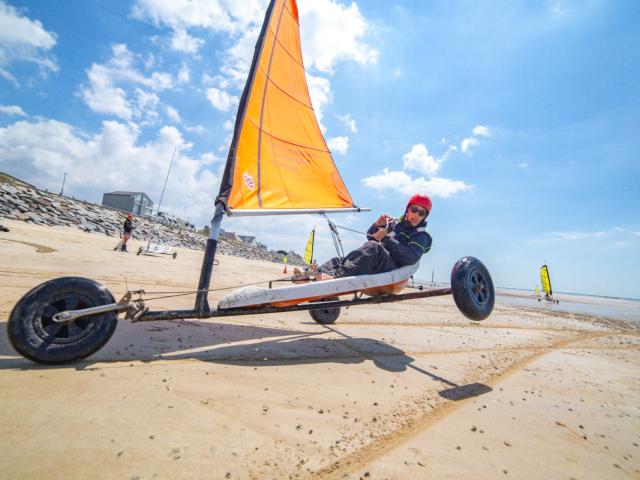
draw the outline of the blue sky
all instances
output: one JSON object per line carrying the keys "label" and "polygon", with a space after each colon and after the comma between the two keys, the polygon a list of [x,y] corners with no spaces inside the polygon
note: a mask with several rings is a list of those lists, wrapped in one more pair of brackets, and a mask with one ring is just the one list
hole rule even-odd
{"label": "blue sky", "polygon": [[[454,261],[464,255],[475,255],[488,266],[498,286],[534,289],[541,263],[548,262],[556,291],[640,298],[640,160],[640,3],[632,0],[488,1],[373,1],[299,0],[303,51],[313,103],[339,169],[356,203],[373,209],[369,214],[333,216],[337,224],[364,231],[380,212],[401,215],[407,198],[416,191],[431,193],[434,205],[428,228],[434,239],[433,250],[423,259],[418,276],[446,281]],[[57,192],[67,171],[65,193],[98,202],[107,190],[142,190],[158,201],[173,149],[178,151],[162,207],[201,226],[210,218],[240,95],[266,5],[266,0],[136,0],[113,2],[89,0],[44,1],[0,0],[0,170]],[[271,248],[303,250],[310,228],[318,227],[318,257],[322,260],[332,255],[332,244],[324,221],[316,216],[223,220],[223,229],[256,235]],[[347,249],[359,246],[364,237],[346,231],[342,238]]]}

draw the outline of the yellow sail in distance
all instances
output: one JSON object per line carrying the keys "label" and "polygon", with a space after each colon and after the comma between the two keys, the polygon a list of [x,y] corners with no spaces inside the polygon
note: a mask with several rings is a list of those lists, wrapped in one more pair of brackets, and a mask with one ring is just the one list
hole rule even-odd
{"label": "yellow sail in distance", "polygon": [[315,235],[315,229],[313,229],[310,233],[307,244],[305,248],[304,256],[304,260],[307,264],[311,264],[313,260],[314,239]]}
{"label": "yellow sail in distance", "polygon": [[306,79],[301,50],[297,3],[293,0],[272,0],[268,8],[261,34],[258,40],[250,73],[240,103],[234,134],[218,199],[225,202],[229,214],[239,210],[313,209],[354,208],[353,201],[344,184],[326,144],[314,113]]}
{"label": "yellow sail in distance", "polygon": [[548,268],[546,264],[541,267],[540,274],[542,286],[545,293],[552,296],[552,292],[550,278]]}

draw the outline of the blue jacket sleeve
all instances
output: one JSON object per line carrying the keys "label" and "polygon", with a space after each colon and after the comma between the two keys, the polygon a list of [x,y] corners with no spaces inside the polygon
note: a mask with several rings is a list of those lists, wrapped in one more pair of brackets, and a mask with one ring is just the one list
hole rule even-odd
{"label": "blue jacket sleeve", "polygon": [[373,239],[372,235],[377,232],[378,228],[375,224],[374,222],[369,228],[367,231],[367,240],[374,240],[374,237]]}
{"label": "blue jacket sleeve", "polygon": [[383,246],[387,249],[395,262],[402,266],[414,264],[420,260],[421,256],[430,250],[432,241],[431,236],[426,232],[420,232],[419,234],[412,237],[407,245],[403,245],[394,238],[388,236],[382,239]]}

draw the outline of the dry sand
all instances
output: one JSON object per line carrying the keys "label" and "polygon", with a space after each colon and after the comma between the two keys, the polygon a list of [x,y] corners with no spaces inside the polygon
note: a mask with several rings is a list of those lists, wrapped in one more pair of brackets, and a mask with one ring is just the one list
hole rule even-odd
{"label": "dry sand", "polygon": [[[232,478],[393,479],[426,478],[607,479],[640,478],[640,334],[620,323],[498,305],[489,319],[476,324],[459,315],[450,296],[343,310],[336,324],[326,327],[314,323],[306,312],[188,321],[137,323],[122,321],[108,345],[87,360],[67,367],[41,367],[18,356],[7,341],[5,324],[0,332],[0,477],[10,479],[34,478],[106,478],[129,479],[172,478]],[[61,275],[82,275],[105,283],[117,299],[130,287],[156,292],[194,289],[203,253],[179,249],[177,259],[113,252],[114,239],[67,229],[55,229],[2,220],[12,231],[0,234],[0,321],[5,323],[15,302],[32,286]],[[221,256],[212,285],[217,288],[282,277],[281,265]],[[153,308],[192,308],[193,296],[151,301]],[[212,306],[223,292],[210,295]]]}

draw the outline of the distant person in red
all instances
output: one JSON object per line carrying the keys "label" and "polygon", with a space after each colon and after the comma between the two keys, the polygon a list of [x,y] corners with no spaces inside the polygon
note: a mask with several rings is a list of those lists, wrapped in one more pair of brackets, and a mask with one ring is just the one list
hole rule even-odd
{"label": "distant person in red", "polygon": [[133,214],[128,214],[123,226],[122,241],[121,251],[126,252],[127,250],[127,243],[131,236],[132,232],[134,228],[133,223]]}

